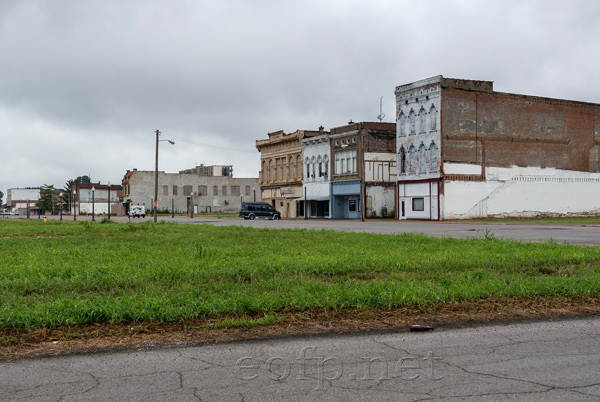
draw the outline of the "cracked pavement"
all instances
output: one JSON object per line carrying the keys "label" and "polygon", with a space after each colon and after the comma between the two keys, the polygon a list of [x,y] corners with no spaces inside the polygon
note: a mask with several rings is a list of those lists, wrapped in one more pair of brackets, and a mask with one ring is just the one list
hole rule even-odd
{"label": "cracked pavement", "polygon": [[600,401],[600,317],[582,318],[474,326],[469,328],[440,328],[432,332],[404,332],[334,336],[316,336],[154,349],[28,359],[0,365],[0,401],[107,401],[117,400],[140,401],[278,401],[286,399],[292,401],[424,401],[447,400],[474,401],[549,400]]}

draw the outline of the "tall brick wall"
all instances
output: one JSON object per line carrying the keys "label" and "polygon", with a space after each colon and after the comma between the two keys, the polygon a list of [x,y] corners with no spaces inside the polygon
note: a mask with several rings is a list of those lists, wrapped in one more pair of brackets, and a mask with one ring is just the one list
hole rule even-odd
{"label": "tall brick wall", "polygon": [[502,167],[516,166],[536,166],[585,171],[598,171],[600,167],[598,147],[600,140],[600,105],[586,103],[494,92],[469,91],[453,88],[444,88],[442,94],[441,131],[442,139],[442,157],[444,162],[471,163]]}

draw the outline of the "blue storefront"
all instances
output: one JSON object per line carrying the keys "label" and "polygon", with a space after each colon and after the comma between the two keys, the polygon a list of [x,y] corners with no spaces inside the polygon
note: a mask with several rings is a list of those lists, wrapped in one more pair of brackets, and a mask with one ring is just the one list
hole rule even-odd
{"label": "blue storefront", "polygon": [[331,189],[332,198],[331,209],[331,217],[334,219],[362,219],[361,184],[361,180],[349,180],[351,181],[331,182]]}

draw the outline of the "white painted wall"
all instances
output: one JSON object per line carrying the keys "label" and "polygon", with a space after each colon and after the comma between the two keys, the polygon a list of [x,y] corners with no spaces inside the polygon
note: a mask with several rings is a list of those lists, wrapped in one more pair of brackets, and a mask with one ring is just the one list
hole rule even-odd
{"label": "white painted wall", "polygon": [[367,204],[366,217],[371,217],[373,212],[375,212],[377,216],[381,216],[382,209],[384,206],[387,210],[389,215],[393,216],[395,196],[395,192],[393,187],[371,186],[366,187]]}
{"label": "white painted wall", "polygon": [[[399,215],[401,219],[430,219],[437,220],[438,216],[438,182],[426,182],[424,183],[400,183],[398,189],[398,205]],[[413,198],[424,198],[424,206],[423,211],[413,210]],[[405,214],[403,218],[401,215],[401,206],[403,201],[405,204]]]}
{"label": "white painted wall", "polygon": [[474,175],[478,175],[482,173],[482,168],[480,164],[473,164],[451,163],[445,162],[443,166],[444,172],[446,174],[455,174]]}
{"label": "white painted wall", "polygon": [[477,182],[463,181],[445,181],[444,186],[443,208],[442,215],[443,219],[458,219],[493,216],[504,217],[526,217],[544,215],[575,215],[600,213],[600,173],[594,173],[535,167],[515,167],[508,168],[486,167],[486,181]]}
{"label": "white painted wall", "polygon": [[[441,144],[440,132],[441,122],[441,88],[440,81],[440,76],[396,88],[396,126],[398,181],[431,179],[440,177],[441,160],[440,156]],[[406,153],[405,172],[402,172],[401,149]],[[420,153],[421,145],[425,150],[424,154]],[[423,126],[421,122],[420,112],[423,117]],[[411,150],[415,151],[411,157]]]}
{"label": "white painted wall", "polygon": [[[330,157],[330,145],[329,134],[307,138],[301,140],[303,151],[303,183],[312,182],[324,181],[328,182],[331,176],[331,171],[332,165],[329,159]],[[319,176],[319,159],[321,162],[323,171],[325,168],[325,164],[327,165],[326,170],[328,176]]]}
{"label": "white painted wall", "polygon": [[368,153],[364,152],[364,177],[367,182],[375,182],[390,181],[395,182],[397,179],[397,162],[396,164],[397,155],[393,153]]}

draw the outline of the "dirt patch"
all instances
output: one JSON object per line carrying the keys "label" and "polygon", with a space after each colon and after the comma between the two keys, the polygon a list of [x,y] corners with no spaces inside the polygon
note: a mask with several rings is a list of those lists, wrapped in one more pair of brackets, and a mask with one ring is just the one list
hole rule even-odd
{"label": "dirt patch", "polygon": [[195,320],[173,323],[157,323],[79,325],[69,328],[54,328],[29,331],[10,329],[0,329],[0,338],[6,346],[0,346],[0,362],[14,361],[23,358],[54,356],[78,353],[87,353],[111,350],[211,343],[305,335],[352,333],[395,330],[407,332],[411,324],[424,324],[436,327],[447,325],[484,323],[526,319],[537,319],[596,315],[600,313],[600,295],[579,297],[527,298],[504,297],[430,305],[422,307],[403,307],[385,311],[373,309],[336,312],[327,310],[283,313],[278,316],[279,320],[271,325],[247,328],[210,328],[220,321],[216,319]]}

